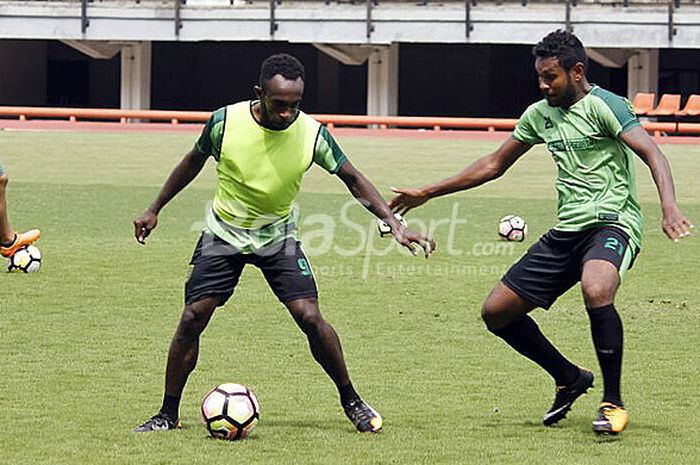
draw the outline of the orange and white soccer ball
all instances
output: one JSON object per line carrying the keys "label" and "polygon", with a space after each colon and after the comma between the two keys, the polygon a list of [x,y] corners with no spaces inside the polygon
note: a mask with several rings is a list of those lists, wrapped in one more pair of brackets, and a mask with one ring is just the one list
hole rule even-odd
{"label": "orange and white soccer ball", "polygon": [[201,407],[202,418],[207,429],[214,438],[229,440],[237,440],[246,438],[257,426],[260,416],[260,406],[256,397],[252,390],[241,384],[225,383],[210,390],[203,399]]}

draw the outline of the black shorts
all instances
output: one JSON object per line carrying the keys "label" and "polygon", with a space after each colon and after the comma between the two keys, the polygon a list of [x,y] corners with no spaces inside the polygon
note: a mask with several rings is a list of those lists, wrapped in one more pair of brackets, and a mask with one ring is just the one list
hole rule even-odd
{"label": "black shorts", "polygon": [[196,246],[190,263],[193,267],[185,285],[185,303],[188,305],[207,297],[220,296],[219,305],[223,305],[232,295],[246,264],[252,264],[259,268],[278,299],[283,303],[302,298],[317,298],[318,292],[314,277],[308,261],[301,248],[301,244],[294,239],[288,239],[249,254],[243,254],[225,241],[209,232],[204,231]]}
{"label": "black shorts", "polygon": [[631,268],[638,252],[634,246],[630,246],[628,235],[617,227],[605,226],[578,232],[551,230],[541,237],[518,262],[511,267],[502,279],[503,283],[521,297],[541,307],[547,309],[563,294],[580,280],[583,265],[587,260],[596,259],[608,261],[616,267],[622,277],[627,270]]}

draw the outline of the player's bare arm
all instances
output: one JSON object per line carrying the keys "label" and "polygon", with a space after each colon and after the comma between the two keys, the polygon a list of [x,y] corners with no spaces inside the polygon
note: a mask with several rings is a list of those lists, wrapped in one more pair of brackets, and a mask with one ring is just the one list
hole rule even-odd
{"label": "player's bare arm", "polygon": [[657,145],[644,129],[638,126],[631,129],[621,134],[620,138],[640,157],[649,168],[658,191],[663,216],[662,225],[663,231],[671,240],[675,241],[690,235],[690,230],[694,227],[682,213],[677,205],[673,178],[668,161]]}
{"label": "player's bare arm", "polygon": [[139,216],[134,220],[135,234],[135,238],[139,243],[144,244],[146,239],[150,233],[157,225],[157,217],[159,212],[166,204],[195,178],[202,169],[208,157],[194,148],[188,152],[174,169],[164,184],[155,201]]}
{"label": "player's bare arm", "polygon": [[422,246],[426,259],[435,248],[435,241],[425,235],[410,230],[404,227],[394,216],[390,208],[372,183],[358,170],[347,160],[336,175],[345,183],[349,190],[356,199],[372,213],[390,226],[393,235],[397,242],[406,248],[415,256],[417,252],[413,244],[417,244]]}
{"label": "player's bare arm", "polygon": [[456,175],[417,189],[391,188],[398,195],[389,201],[389,205],[394,211],[403,215],[410,210],[423,204],[432,198],[443,196],[452,193],[469,189],[478,186],[501,176],[523,155],[532,147],[512,137],[506,141],[494,152],[481,158]]}

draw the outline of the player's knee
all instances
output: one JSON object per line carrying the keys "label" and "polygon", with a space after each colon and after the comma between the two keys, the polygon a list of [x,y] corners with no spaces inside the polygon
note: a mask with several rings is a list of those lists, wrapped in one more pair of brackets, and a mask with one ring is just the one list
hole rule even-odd
{"label": "player's knee", "polygon": [[481,311],[481,317],[486,326],[489,331],[492,331],[498,327],[499,317],[499,313],[495,306],[494,307],[488,299],[482,306]]}
{"label": "player's knee", "polygon": [[307,311],[302,317],[302,327],[305,332],[318,332],[325,322],[321,315],[318,311]]}
{"label": "player's knee", "polygon": [[180,339],[190,339],[197,335],[196,327],[196,323],[197,319],[195,314],[191,307],[188,306],[183,312],[178,326],[176,335]]}
{"label": "player's knee", "polygon": [[299,312],[297,320],[300,327],[305,333],[318,332],[321,327],[325,322],[318,309],[315,305],[304,305]]}
{"label": "player's knee", "polygon": [[1,175],[0,173],[0,189],[5,189],[9,181],[9,178],[6,173],[2,173]]}
{"label": "player's knee", "polygon": [[177,332],[179,337],[182,338],[189,339],[198,337],[204,330],[209,320],[208,316],[210,313],[211,309],[207,308],[199,308],[195,305],[188,305],[184,309]]}
{"label": "player's knee", "polygon": [[611,304],[614,301],[615,287],[603,281],[592,281],[588,282],[582,283],[582,291],[587,308],[595,308]]}
{"label": "player's knee", "polygon": [[507,326],[517,319],[521,314],[513,311],[513,309],[509,306],[503,304],[505,302],[489,298],[482,306],[481,316],[487,328],[490,332],[494,332]]}

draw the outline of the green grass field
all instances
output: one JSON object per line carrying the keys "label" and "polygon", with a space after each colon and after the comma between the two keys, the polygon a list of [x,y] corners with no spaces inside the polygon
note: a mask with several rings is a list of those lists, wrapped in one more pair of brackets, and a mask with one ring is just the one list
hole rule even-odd
{"label": "green grass field", "polygon": [[[339,332],[355,387],[384,415],[385,431],[376,436],[357,435],[341,411],[334,388],[310,356],[304,337],[272,294],[258,270],[247,269],[233,299],[217,313],[202,339],[200,361],[184,393],[182,432],[137,435],[130,430],[158,410],[161,399],[166,352],[182,307],[184,278],[215,180],[213,164],[161,213],[160,224],[145,248],[134,242],[132,220],[153,199],[169,171],[194,141],[195,135],[10,132],[0,132],[0,161],[10,174],[10,215],[15,228],[41,227],[44,265],[37,275],[0,274],[0,463],[5,464],[402,464],[696,464],[700,453],[700,403],[698,378],[700,237],[673,244],[661,233],[658,203],[648,170],[639,166],[639,188],[647,223],[643,251],[620,292],[617,303],[626,327],[623,393],[631,413],[630,428],[620,437],[595,437],[589,427],[602,392],[602,380],[555,429],[542,427],[540,418],[552,401],[553,385],[545,373],[486,331],[479,315],[481,303],[502,272],[555,222],[554,164],[543,149],[533,150],[499,181],[470,192],[438,200],[408,215],[414,223],[447,220],[458,207],[453,233],[444,223],[436,229],[438,251],[428,261],[393,250],[368,256],[362,240],[371,229],[372,247],[383,250],[389,242],[375,236],[371,216],[354,205],[346,210],[357,231],[340,214],[350,197],[340,182],[316,167],[308,174],[299,200],[309,236],[306,245],[319,282],[322,311]],[[412,186],[450,174],[496,146],[493,142],[346,138],[340,140],[350,157],[388,197],[390,186]],[[210,439],[199,420],[199,401],[210,387],[229,380],[252,386],[262,405],[261,425],[251,439],[234,444]],[[548,313],[538,309],[532,315],[565,355],[599,373],[579,288],[572,289]],[[673,166],[680,203],[687,216],[700,224],[700,145],[663,146]],[[527,242],[509,247],[495,241],[497,220],[510,212],[526,217],[531,230]],[[318,253],[324,246],[318,213],[335,224],[330,252]]]}

